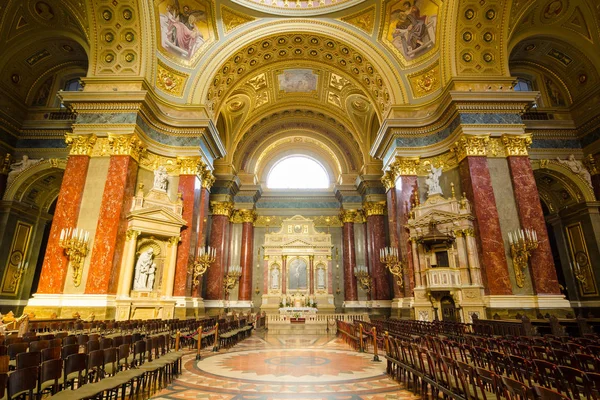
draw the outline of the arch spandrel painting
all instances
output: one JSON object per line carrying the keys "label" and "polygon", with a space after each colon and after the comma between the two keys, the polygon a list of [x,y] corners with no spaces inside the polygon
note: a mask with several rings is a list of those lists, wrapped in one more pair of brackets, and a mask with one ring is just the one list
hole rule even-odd
{"label": "arch spandrel painting", "polygon": [[387,3],[385,15],[384,26],[381,39],[383,43],[402,59],[408,63],[422,56],[431,52],[436,46],[439,6],[435,0],[392,0]]}
{"label": "arch spandrel painting", "polygon": [[160,34],[158,38],[159,46],[164,54],[170,58],[187,65],[192,64],[210,43],[215,42],[216,34],[213,11],[210,2],[202,0],[157,0],[156,4],[159,29]]}

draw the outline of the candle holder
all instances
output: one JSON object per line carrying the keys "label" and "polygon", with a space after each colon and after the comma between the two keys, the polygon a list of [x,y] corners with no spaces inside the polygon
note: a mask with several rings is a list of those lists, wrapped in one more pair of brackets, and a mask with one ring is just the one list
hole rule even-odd
{"label": "candle holder", "polygon": [[391,274],[397,278],[396,282],[399,288],[403,287],[403,274],[406,262],[399,260],[398,249],[391,247],[387,247],[380,250],[380,262],[384,264]]}
{"label": "candle holder", "polygon": [[59,246],[63,248],[67,257],[68,257],[73,268],[73,280],[74,286],[78,287],[80,285],[82,276],[84,259],[87,254],[89,241],[89,232],[76,228],[75,229],[69,228],[62,228],[59,241]]}
{"label": "candle holder", "polygon": [[587,284],[587,280],[586,275],[582,268],[578,262],[573,263],[572,261],[571,264],[571,268],[575,277],[580,283],[584,288]]}
{"label": "candle holder", "polygon": [[224,276],[223,285],[228,294],[231,289],[232,289],[240,278],[241,276],[241,267],[239,266],[230,266],[226,275]]}
{"label": "candle holder", "polygon": [[205,248],[200,248],[196,257],[190,266],[190,271],[192,274],[192,287],[197,287],[200,283],[200,279],[207,270],[210,265],[216,260],[216,250],[208,246]]}
{"label": "candle holder", "polygon": [[359,265],[355,267],[354,272],[355,275],[358,280],[358,282],[362,289],[367,292],[370,292],[371,288],[372,280],[370,275],[369,274],[367,267],[363,265]]}
{"label": "candle holder", "polygon": [[16,292],[20,283],[20,281],[25,271],[28,267],[28,262],[26,262],[23,266],[23,262],[21,261],[18,266],[12,277],[11,283],[9,289],[10,290],[12,290]]}
{"label": "candle holder", "polygon": [[509,232],[508,236],[511,253],[513,260],[513,266],[515,274],[515,279],[517,286],[521,288],[524,287],[525,277],[524,272],[528,266],[528,262],[531,255],[531,251],[536,249],[538,246],[538,241],[537,234],[534,230],[528,229],[521,229],[513,232]]}

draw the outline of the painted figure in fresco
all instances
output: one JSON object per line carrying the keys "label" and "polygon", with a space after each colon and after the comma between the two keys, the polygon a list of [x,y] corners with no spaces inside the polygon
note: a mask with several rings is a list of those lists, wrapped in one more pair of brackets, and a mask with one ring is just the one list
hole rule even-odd
{"label": "painted figure in fresco", "polygon": [[154,276],[156,269],[156,265],[153,261],[154,251],[152,247],[150,247],[140,255],[136,264],[135,271],[134,285],[133,288],[135,290],[151,290],[154,283]]}
{"label": "painted figure in fresco", "polygon": [[442,167],[436,168],[432,165],[430,167],[430,172],[425,182],[428,187],[428,197],[437,194],[443,195],[439,181],[442,171]]}
{"label": "painted figure in fresco", "polygon": [[434,42],[435,39],[429,29],[431,28],[434,37],[436,16],[429,18],[425,15],[422,15],[416,1],[413,3],[405,1],[400,10],[393,11],[391,15],[391,20],[395,22],[395,29],[392,35],[393,39],[392,44],[401,51],[406,57],[411,58],[415,56],[418,52]]}
{"label": "painted figure in fresco", "polygon": [[173,50],[184,57],[191,58],[197,50],[204,42],[204,38],[197,26],[196,23],[200,21],[206,21],[206,15],[204,11],[200,10],[192,10],[189,5],[180,6],[178,0],[173,0],[167,7],[167,12],[161,16],[161,28],[166,35],[167,47]]}
{"label": "painted figure in fresco", "polygon": [[545,82],[548,90],[548,94],[552,102],[553,107],[554,106],[564,106],[565,104],[564,98],[560,90],[556,84],[550,79],[546,77]]}

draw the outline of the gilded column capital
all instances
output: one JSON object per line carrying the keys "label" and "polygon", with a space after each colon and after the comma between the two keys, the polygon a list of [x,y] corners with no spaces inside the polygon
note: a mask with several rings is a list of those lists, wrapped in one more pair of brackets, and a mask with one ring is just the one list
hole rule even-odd
{"label": "gilded column capital", "polygon": [[227,218],[231,217],[233,210],[234,204],[231,202],[225,202],[211,201],[210,204],[212,210],[212,214],[215,215],[221,215],[229,217]]}
{"label": "gilded column capital", "polygon": [[501,138],[507,156],[528,156],[528,149],[532,143],[532,135],[530,134],[517,135],[511,134],[504,134]]}
{"label": "gilded column capital", "polygon": [[420,163],[420,157],[399,157],[397,156],[394,162],[391,166],[395,171],[396,178],[399,176],[404,176],[417,175],[417,168]]}
{"label": "gilded column capital", "polygon": [[253,210],[246,209],[242,209],[238,211],[242,223],[253,223],[255,222],[257,218],[257,213]]}
{"label": "gilded column capital", "polygon": [[10,170],[11,158],[11,154],[9,153],[7,153],[2,161],[0,165],[0,174],[4,174],[4,175],[8,174]]}
{"label": "gilded column capital", "polygon": [[367,217],[371,216],[380,215],[385,215],[386,207],[386,203],[385,201],[381,201],[379,202],[367,202],[363,203],[363,209]]}
{"label": "gilded column capital", "polygon": [[179,236],[173,236],[168,239],[168,241],[167,246],[170,247],[178,245],[181,239],[182,238],[178,235]]}
{"label": "gilded column capital", "polygon": [[65,142],[70,148],[69,155],[80,155],[91,156],[94,146],[97,141],[97,136],[93,134],[87,135],[75,135],[67,133],[65,135]]}
{"label": "gilded column capital", "polygon": [[191,158],[183,157],[177,157],[176,162],[179,168],[179,175],[196,175],[201,174],[204,170],[205,165],[199,157],[189,157]]}
{"label": "gilded column capital", "polygon": [[130,229],[126,231],[126,240],[128,241],[132,240],[136,240],[137,238],[141,233],[140,231]]}
{"label": "gilded column capital", "polygon": [[474,156],[487,156],[487,144],[490,139],[490,135],[463,135],[454,143],[453,150],[456,154],[459,162],[462,161],[465,157]]}
{"label": "gilded column capital", "polygon": [[316,256],[312,255],[309,255],[308,257],[310,262],[313,262],[314,261],[314,257]]}
{"label": "gilded column capital", "polygon": [[133,134],[120,135],[116,134],[108,134],[108,141],[110,149],[110,155],[126,155],[130,156],[139,162],[140,156],[145,152],[145,148],[143,143],[137,135]]}
{"label": "gilded column capital", "polygon": [[340,220],[344,223],[354,223],[357,217],[357,210],[350,209],[352,210],[341,210],[339,216]]}
{"label": "gilded column capital", "polygon": [[206,166],[205,165],[200,175],[201,179],[201,183],[202,187],[210,191],[210,190],[216,179],[215,178],[211,172],[211,171],[206,168]]}
{"label": "gilded column capital", "polygon": [[383,184],[386,191],[386,192],[395,187],[396,177],[395,171],[391,168],[384,172],[384,173],[381,179],[382,184]]}

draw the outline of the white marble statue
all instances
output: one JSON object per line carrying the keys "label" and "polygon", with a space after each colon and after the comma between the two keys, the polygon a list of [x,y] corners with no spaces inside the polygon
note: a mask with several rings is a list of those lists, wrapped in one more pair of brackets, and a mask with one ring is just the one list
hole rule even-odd
{"label": "white marble statue", "polygon": [[167,187],[168,179],[168,174],[165,167],[163,166],[159,166],[154,172],[154,180],[153,189],[162,191],[166,191]]}
{"label": "white marble statue", "polygon": [[152,247],[150,247],[140,255],[137,261],[135,269],[135,274],[133,286],[133,290],[152,290],[153,288],[156,269],[156,264],[153,262],[154,252]]}
{"label": "white marble statue", "polygon": [[581,161],[575,159],[575,157],[572,153],[566,160],[562,160],[560,157],[556,157],[558,162],[564,165],[568,168],[574,173],[578,175],[588,183],[591,188],[592,186],[591,176],[589,172],[584,166]]}
{"label": "white marble statue", "polygon": [[317,271],[317,288],[321,289],[325,288],[325,271],[323,268],[319,268]]}
{"label": "white marble statue", "polygon": [[29,159],[28,155],[23,155],[22,160],[18,162],[12,163],[10,166],[10,171],[8,174],[7,185],[10,185],[16,178],[19,174],[27,169],[32,166],[44,160],[42,159]]}
{"label": "white marble statue", "polygon": [[277,268],[273,268],[271,271],[271,288],[274,289],[279,289],[279,269]]}
{"label": "white marble statue", "polygon": [[428,196],[437,195],[435,194],[443,195],[439,182],[440,177],[442,173],[442,167],[436,168],[431,163],[430,168],[430,172],[425,182],[428,187]]}

